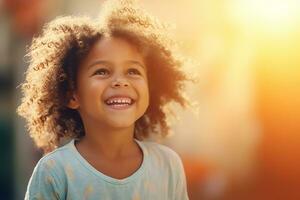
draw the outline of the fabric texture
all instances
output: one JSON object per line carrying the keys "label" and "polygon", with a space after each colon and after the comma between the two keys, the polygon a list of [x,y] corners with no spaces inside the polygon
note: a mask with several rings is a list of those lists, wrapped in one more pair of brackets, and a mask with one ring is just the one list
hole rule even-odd
{"label": "fabric texture", "polygon": [[33,200],[37,199],[50,200],[56,199],[81,200],[154,200],[188,200],[186,184],[186,179],[181,159],[173,150],[163,145],[152,142],[148,142],[135,140],[142,150],[143,154],[143,160],[141,166],[131,175],[123,179],[117,179],[106,175],[97,170],[83,158],[76,148],[73,139],[69,143],[42,157],[34,168],[33,172],[28,184],[25,196],[25,200]]}

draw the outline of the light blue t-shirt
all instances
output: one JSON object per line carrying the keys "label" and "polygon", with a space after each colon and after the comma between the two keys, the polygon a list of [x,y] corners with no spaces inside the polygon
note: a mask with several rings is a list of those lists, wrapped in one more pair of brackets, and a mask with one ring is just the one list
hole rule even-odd
{"label": "light blue t-shirt", "polygon": [[186,178],[181,160],[177,153],[163,145],[152,142],[148,142],[135,140],[143,152],[143,160],[141,166],[133,174],[126,178],[122,179],[113,178],[104,174],[97,170],[82,157],[75,147],[73,139],[68,143],[41,158],[35,167],[32,175],[29,181],[25,197],[26,200],[49,200],[57,199],[80,200],[160,200],[188,200],[186,184]]}

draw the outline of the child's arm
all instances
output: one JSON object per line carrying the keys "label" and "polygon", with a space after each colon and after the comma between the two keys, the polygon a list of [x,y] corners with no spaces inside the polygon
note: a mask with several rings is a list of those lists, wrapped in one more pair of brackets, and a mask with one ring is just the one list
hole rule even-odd
{"label": "child's arm", "polygon": [[57,176],[54,174],[54,170],[52,169],[50,164],[46,162],[39,162],[36,166],[30,179],[28,184],[27,189],[25,196],[25,200],[36,200],[40,199],[47,200],[64,199],[62,190],[63,184],[60,183]]}

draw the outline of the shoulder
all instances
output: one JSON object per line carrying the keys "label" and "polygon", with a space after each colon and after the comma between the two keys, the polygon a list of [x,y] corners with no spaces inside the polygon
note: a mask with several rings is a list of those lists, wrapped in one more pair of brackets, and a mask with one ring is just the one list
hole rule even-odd
{"label": "shoulder", "polygon": [[165,145],[153,142],[147,142],[143,141],[142,143],[148,154],[146,158],[150,162],[147,162],[148,164],[149,169],[151,169],[151,176],[159,175],[157,177],[157,178],[161,178],[169,181],[168,183],[170,188],[174,188],[174,193],[176,189],[179,182],[181,181],[181,182],[185,181],[185,174],[182,161],[178,153],[169,147]]}
{"label": "shoulder", "polygon": [[67,163],[69,163],[68,160],[72,159],[71,141],[63,146],[58,148],[55,150],[45,155],[40,159],[36,165],[33,173],[46,174],[53,175],[51,176],[56,177],[60,180],[64,173]]}
{"label": "shoulder", "polygon": [[168,146],[154,142],[144,141],[142,143],[147,151],[149,155],[150,158],[155,159],[159,159],[159,160],[163,159],[164,162],[168,162],[167,163],[172,165],[173,166],[180,165],[181,163],[182,162],[180,157],[177,152],[176,152]]}
{"label": "shoulder", "polygon": [[67,161],[71,157],[68,155],[71,151],[69,149],[70,144],[68,144],[59,148],[44,156],[39,160],[34,169],[30,178],[27,188],[25,199],[63,199],[64,195],[64,191],[66,190],[66,176],[65,169]]}
{"label": "shoulder", "polygon": [[156,152],[161,154],[164,155],[175,157],[179,157],[177,153],[174,150],[167,146],[156,142],[146,141],[142,141],[142,143],[146,148],[149,152]]}
{"label": "shoulder", "polygon": [[72,155],[71,145],[72,141],[70,141],[70,142],[61,147],[60,147],[49,153],[43,156],[39,161],[37,165],[48,165],[63,164],[70,156],[71,153]]}

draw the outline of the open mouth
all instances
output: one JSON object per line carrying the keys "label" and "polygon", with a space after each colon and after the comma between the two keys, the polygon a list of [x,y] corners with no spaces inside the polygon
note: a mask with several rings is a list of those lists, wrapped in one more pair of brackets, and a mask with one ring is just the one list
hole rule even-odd
{"label": "open mouth", "polygon": [[131,106],[135,102],[132,98],[128,97],[112,97],[110,98],[105,101],[106,105],[110,106],[110,107],[118,109],[127,108]]}

